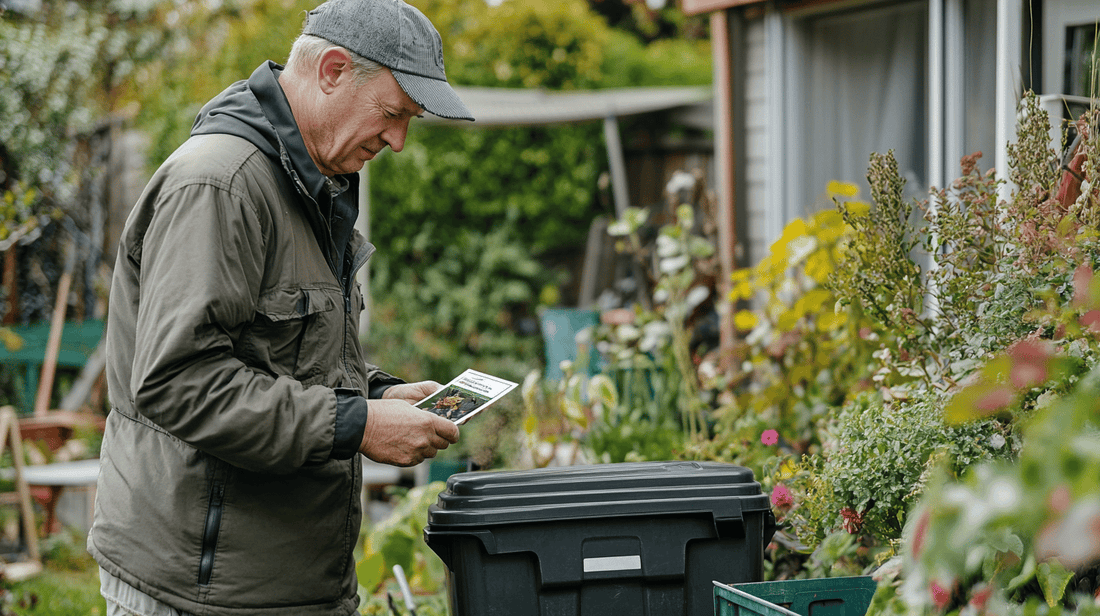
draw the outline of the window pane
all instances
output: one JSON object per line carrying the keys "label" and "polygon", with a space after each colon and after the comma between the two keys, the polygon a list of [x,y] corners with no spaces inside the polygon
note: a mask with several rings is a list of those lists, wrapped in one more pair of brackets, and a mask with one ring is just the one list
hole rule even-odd
{"label": "window pane", "polygon": [[1100,92],[1097,87],[1097,74],[1098,66],[1096,54],[1098,29],[1095,24],[1087,25],[1071,26],[1067,28],[1066,45],[1066,62],[1064,78],[1064,93],[1072,95],[1098,97]]}
{"label": "window pane", "polygon": [[802,30],[805,36],[802,84],[804,88],[802,133],[790,141],[800,146],[802,176],[799,188],[791,192],[800,211],[788,212],[797,217],[809,210],[832,205],[820,199],[828,180],[838,180],[860,184],[864,197],[870,197],[865,177],[871,153],[893,151],[911,194],[924,192],[927,151],[926,114],[927,14],[925,2],[912,2],[885,7],[805,18]]}
{"label": "window pane", "polygon": [[[962,156],[981,150],[983,157],[979,162],[979,169],[987,170],[993,166],[995,153],[995,134],[994,115],[996,86],[996,29],[989,26],[996,23],[996,0],[966,0],[964,4],[964,38],[965,60],[963,65],[964,77],[965,118]],[[948,178],[954,178],[960,169],[957,160],[947,162],[956,165],[949,168]],[[948,74],[947,79],[955,78]]]}

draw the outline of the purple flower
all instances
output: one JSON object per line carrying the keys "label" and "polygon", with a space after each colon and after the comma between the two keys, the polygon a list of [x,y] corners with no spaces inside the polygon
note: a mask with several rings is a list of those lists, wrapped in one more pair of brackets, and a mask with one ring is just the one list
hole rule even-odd
{"label": "purple flower", "polygon": [[763,432],[760,439],[763,444],[768,446],[775,445],[778,441],[778,432],[773,429],[768,429]]}

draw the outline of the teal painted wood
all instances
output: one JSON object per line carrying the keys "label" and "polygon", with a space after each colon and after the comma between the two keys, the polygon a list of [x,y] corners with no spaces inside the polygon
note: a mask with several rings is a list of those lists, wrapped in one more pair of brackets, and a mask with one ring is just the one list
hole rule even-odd
{"label": "teal painted wood", "polygon": [[715,582],[714,587],[715,608],[714,612],[715,616],[801,616],[792,611],[734,587]]}
{"label": "teal painted wood", "polygon": [[[772,613],[758,609],[759,603],[746,602],[741,595],[746,594],[764,603],[767,607],[783,609],[798,616],[864,616],[877,588],[877,583],[869,576],[848,577],[744,583],[728,587],[715,583],[716,616],[745,616],[752,614],[763,616],[778,616]],[[734,597],[738,597],[741,603],[737,603]],[[742,614],[742,608],[748,612]]]}
{"label": "teal painted wood", "polygon": [[[4,369],[13,371],[17,383],[21,382],[22,387],[17,387],[18,400],[17,413],[30,413],[37,394],[39,375],[44,359],[50,331],[50,323],[40,323],[26,326],[12,326],[8,327],[22,340],[22,346],[16,350],[10,350],[0,344],[0,364]],[[105,325],[103,320],[89,320],[82,322],[66,322],[62,330],[61,342],[58,351],[57,365],[61,367],[78,368],[83,367],[102,339]]]}
{"label": "teal painted wood", "polygon": [[588,348],[586,357],[578,357],[579,351],[576,339],[577,333],[586,328],[599,325],[599,312],[595,310],[572,308],[544,309],[540,316],[541,327],[545,348],[545,359],[546,363],[544,377],[547,381],[560,381],[564,375],[559,365],[563,360],[580,361],[584,364],[576,366],[576,374],[592,375],[599,371],[595,348]]}

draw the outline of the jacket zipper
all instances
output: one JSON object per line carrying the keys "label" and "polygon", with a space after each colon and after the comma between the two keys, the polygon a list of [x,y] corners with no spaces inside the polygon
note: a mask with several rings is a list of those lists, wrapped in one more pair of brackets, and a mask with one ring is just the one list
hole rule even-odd
{"label": "jacket zipper", "polygon": [[[374,252],[374,246],[368,243],[364,243],[351,258],[351,262],[347,268],[346,276],[341,281],[345,304],[344,330],[344,343],[342,347],[342,357],[345,373],[349,375],[354,374],[347,363],[347,345],[349,321],[348,316],[351,312],[352,285],[358,271],[367,261]],[[354,332],[354,336],[358,337],[358,332]],[[368,384],[364,383],[362,387],[366,388]]]}
{"label": "jacket zipper", "polygon": [[203,531],[198,583],[204,586],[210,583],[223,508],[225,483],[225,475],[216,468],[211,484],[209,498],[209,507],[207,512]]}

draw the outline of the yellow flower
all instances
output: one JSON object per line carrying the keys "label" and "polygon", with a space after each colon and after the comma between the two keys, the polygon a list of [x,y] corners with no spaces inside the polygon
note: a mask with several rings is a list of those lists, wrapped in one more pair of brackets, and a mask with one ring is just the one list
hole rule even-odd
{"label": "yellow flower", "polygon": [[757,325],[758,319],[754,312],[747,310],[741,310],[735,314],[734,321],[736,327],[740,330],[745,331],[752,330]]}
{"label": "yellow flower", "polygon": [[796,308],[790,309],[783,312],[777,317],[777,327],[780,332],[787,332],[793,330],[795,326],[802,317],[804,313],[798,310],[797,305]]}
{"label": "yellow flower", "polygon": [[803,297],[799,299],[796,305],[800,305],[805,314],[816,313],[822,310],[827,302],[835,301],[833,294],[824,289],[816,288],[807,292]]}
{"label": "yellow flower", "polygon": [[736,283],[748,280],[751,277],[752,273],[751,269],[747,268],[741,268],[733,271],[731,275],[731,280]]}
{"label": "yellow flower", "polygon": [[815,231],[832,227],[839,225],[843,225],[843,219],[839,212],[835,209],[827,209],[818,213],[813,217],[812,224]]}
{"label": "yellow flower", "polygon": [[752,297],[753,293],[753,288],[749,280],[742,280],[740,281],[735,281],[730,292],[730,301],[736,302],[742,299],[747,299]]}
{"label": "yellow flower", "polygon": [[753,271],[748,268],[741,268],[732,272],[731,277],[731,289],[729,295],[730,301],[735,302],[744,299],[751,298],[753,294],[752,281],[752,277]]}
{"label": "yellow flower", "polygon": [[845,203],[846,210],[851,216],[858,217],[862,217],[868,215],[870,211],[870,204],[862,201],[852,201]]}
{"label": "yellow flower", "polygon": [[831,195],[851,198],[858,194],[859,190],[855,184],[844,182],[834,181],[829,182],[827,186],[827,190]]}
{"label": "yellow flower", "polygon": [[819,331],[835,331],[844,327],[847,322],[847,314],[843,312],[839,313],[835,312],[823,312],[817,316],[817,327]]}
{"label": "yellow flower", "polygon": [[803,236],[807,234],[807,224],[800,218],[796,218],[789,223],[784,229],[783,233],[779,241],[785,245],[794,239]]}
{"label": "yellow flower", "polygon": [[786,480],[792,478],[799,468],[797,466],[792,459],[786,459],[781,465],[779,469],[779,480]]}
{"label": "yellow flower", "polygon": [[807,260],[805,266],[806,275],[819,284],[824,284],[834,270],[832,262],[829,258],[828,252],[824,250],[817,250]]}

